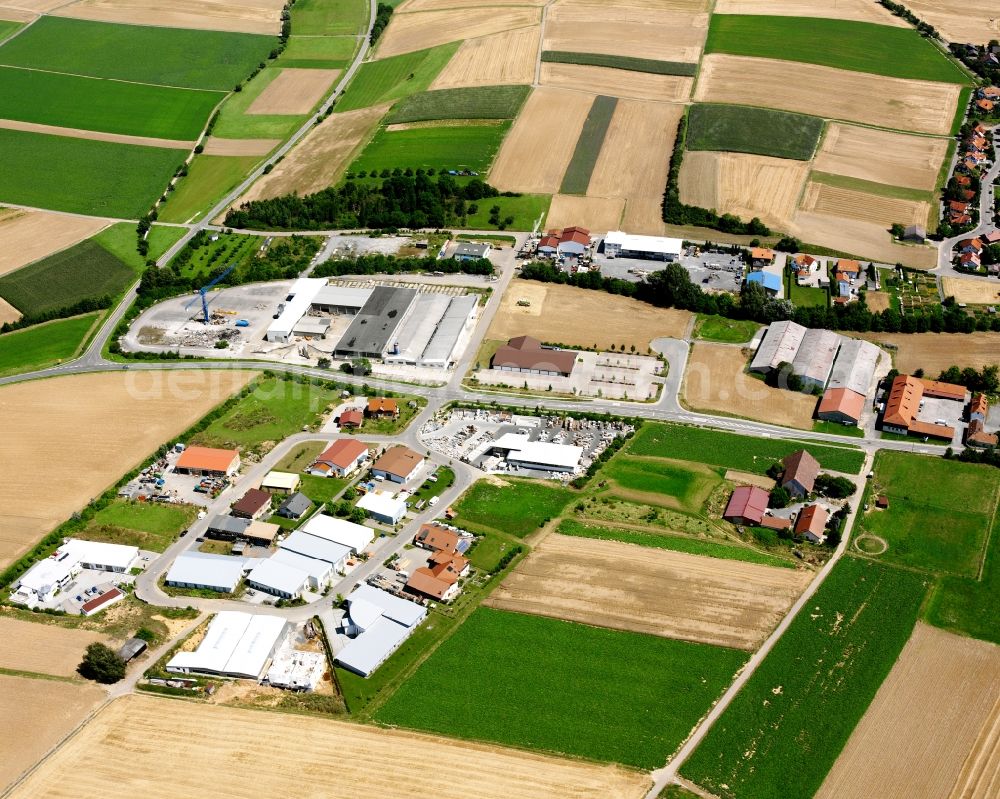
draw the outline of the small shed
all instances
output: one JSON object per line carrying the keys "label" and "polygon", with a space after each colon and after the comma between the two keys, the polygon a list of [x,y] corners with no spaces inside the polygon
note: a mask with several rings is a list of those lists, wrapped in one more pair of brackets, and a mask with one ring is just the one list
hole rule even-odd
{"label": "small shed", "polygon": [[877,508],[883,509],[887,509],[889,506],[889,498],[885,495],[879,495],[876,499],[875,503]]}
{"label": "small shed", "polygon": [[142,639],[133,637],[127,640],[118,651],[118,655],[127,663],[146,650],[147,646],[147,642]]}

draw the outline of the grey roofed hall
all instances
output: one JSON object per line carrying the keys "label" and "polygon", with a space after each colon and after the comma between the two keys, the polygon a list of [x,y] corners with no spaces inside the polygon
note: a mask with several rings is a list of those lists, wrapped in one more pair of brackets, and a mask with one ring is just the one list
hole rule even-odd
{"label": "grey roofed hall", "polygon": [[751,363],[750,371],[766,372],[775,369],[783,362],[791,363],[798,352],[807,329],[803,326],[789,320],[783,320],[771,324],[767,329],[763,339]]}
{"label": "grey roofed hall", "polygon": [[218,515],[208,524],[208,530],[221,532],[237,536],[243,535],[251,523],[251,519],[233,517],[226,515]]}
{"label": "grey roofed hall", "polygon": [[308,511],[313,502],[306,495],[301,492],[295,492],[282,503],[278,511],[279,515],[285,516],[289,518],[298,518]]}
{"label": "grey roofed hall", "polygon": [[875,344],[858,339],[846,339],[842,342],[833,367],[828,385],[829,389],[847,389],[863,395],[868,395],[880,355],[880,350]]}
{"label": "grey roofed hall", "polygon": [[444,314],[440,320],[436,329],[422,355],[422,361],[439,362],[444,363],[449,359],[470,316],[474,311],[478,303],[478,297],[474,293],[453,298]]}
{"label": "grey roofed hall", "polygon": [[417,290],[384,286],[378,286],[373,289],[371,296],[356,316],[336,346],[335,354],[345,357],[363,356],[370,357],[381,357],[404,321],[417,295]]}
{"label": "grey roofed hall", "polygon": [[807,383],[821,387],[825,386],[829,378],[842,337],[833,331],[818,329],[810,329],[805,332],[795,357],[792,361],[793,371]]}
{"label": "grey roofed hall", "polygon": [[325,561],[335,566],[339,566],[349,555],[351,551],[349,547],[300,531],[295,531],[279,544],[279,548],[305,556]]}

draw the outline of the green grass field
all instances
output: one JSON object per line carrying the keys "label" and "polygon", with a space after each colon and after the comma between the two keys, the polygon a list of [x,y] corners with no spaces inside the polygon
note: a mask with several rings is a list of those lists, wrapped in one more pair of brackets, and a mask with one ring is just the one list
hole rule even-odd
{"label": "green grass field", "polygon": [[493,206],[500,206],[500,219],[513,217],[514,222],[507,226],[513,230],[531,230],[541,220],[543,224],[551,203],[551,196],[547,195],[526,194],[513,197],[500,197],[490,198],[479,203],[476,213],[467,215],[464,227],[473,230],[486,230],[492,227],[489,222],[490,210]]}
{"label": "green grass field", "polygon": [[760,326],[759,324],[748,320],[736,320],[714,315],[698,314],[694,330],[694,337],[703,340],[726,343],[742,343],[750,341]]}
{"label": "green grass field", "polygon": [[790,273],[786,273],[784,277],[785,282],[786,296],[797,307],[827,307],[830,303],[830,294],[826,289],[808,286],[800,286],[792,277]]}
{"label": "green grass field", "polygon": [[810,181],[894,199],[929,202],[933,203],[935,198],[933,192],[923,190],[892,186],[850,177],[815,171],[811,171],[809,177]]}
{"label": "green grass field", "polygon": [[388,117],[386,122],[394,124],[434,120],[490,119],[512,119],[517,116],[530,91],[529,86],[489,86],[472,88],[448,89],[424,92],[407,97],[397,104]]}
{"label": "green grass field", "polygon": [[161,194],[186,154],[180,150],[137,146],[0,129],[0,150],[3,154],[4,166],[0,173],[0,201],[62,211],[128,219],[136,219],[148,212],[152,204]]}
{"label": "green grass field", "polygon": [[198,509],[188,505],[167,505],[156,503],[145,503],[117,500],[96,514],[81,535],[84,539],[135,546],[149,551],[162,552],[176,540],[178,533],[194,521]]}
{"label": "green grass field", "polygon": [[22,27],[24,23],[17,21],[8,20],[4,19],[0,19],[0,41],[6,38]]}
{"label": "green grass field", "polygon": [[176,189],[168,195],[168,202],[160,207],[159,219],[165,222],[186,222],[197,219],[229,191],[238,185],[263,158],[259,156],[216,156],[200,155],[195,158],[191,165],[187,176],[178,181]]}
{"label": "green grass field", "polygon": [[280,74],[280,70],[276,68],[266,68],[253,78],[240,93],[230,95],[220,110],[219,116],[212,133],[215,137],[236,139],[253,138],[263,138],[284,139],[291,135],[302,123],[306,116],[255,114],[248,114],[247,111],[253,102]]}
{"label": "green grass field", "polygon": [[543,51],[541,58],[543,62],[585,65],[664,75],[693,76],[697,73],[697,64],[617,55],[560,51]]}
{"label": "green grass field", "polygon": [[228,32],[112,24],[46,16],[0,48],[0,64],[89,76],[169,86],[227,91],[243,80],[259,62],[264,61],[277,42],[276,37]]}
{"label": "green grass field", "polygon": [[776,110],[719,104],[695,104],[689,111],[685,146],[690,150],[731,151],[802,160],[812,159],[824,127],[824,121],[817,117]]}
{"label": "green grass field", "polygon": [[586,194],[592,173],[597,161],[618,102],[617,98],[604,96],[596,96],[577,140],[574,152],[565,172],[561,187],[561,194]]}
{"label": "green grass field", "polygon": [[348,169],[352,172],[404,168],[466,169],[485,173],[492,162],[509,127],[509,123],[455,127],[425,127],[393,131],[381,128]]}
{"label": "green grass field", "polygon": [[[722,478],[712,469],[705,467],[697,467],[689,462],[682,462],[631,457],[620,452],[603,466],[600,473],[603,478],[610,478],[619,488],[677,500],[681,509],[695,513],[700,512],[705,502],[715,487],[722,483]],[[652,497],[650,503],[659,504]]]}
{"label": "green grass field", "polygon": [[116,296],[136,278],[134,271],[94,240],[90,239],[6,275],[0,278],[0,295],[25,315],[34,315],[71,306],[84,299]]}
{"label": "green grass field", "polygon": [[275,64],[279,67],[319,68],[345,68],[356,53],[358,40],[353,36],[298,36],[293,34],[284,50]]}
{"label": "green grass field", "polygon": [[521,537],[525,536],[535,530],[547,520],[559,516],[574,496],[570,491],[543,481],[510,479],[502,486],[482,480],[475,483],[454,506],[458,514],[454,524],[474,532],[481,530],[493,530]]}
{"label": "green grass field", "polygon": [[855,474],[860,472],[864,459],[863,452],[858,449],[776,439],[757,438],[701,428],[659,423],[646,423],[625,448],[630,454],[687,460],[738,470],[762,474],[775,462],[787,455],[804,448],[816,457],[824,469]]}
{"label": "green grass field", "polygon": [[356,33],[361,31],[367,21],[368,5],[357,0],[298,0],[291,9],[292,32],[293,36],[308,35],[321,35],[325,36]]}
{"label": "green grass field", "polygon": [[215,106],[224,96],[219,92],[161,87],[12,68],[0,68],[0,117],[20,121],[121,134],[182,140],[196,140]]}
{"label": "green grass field", "polygon": [[480,608],[442,644],[375,714],[375,720],[457,737],[539,749],[647,768],[659,767],[711,705],[745,660],[744,652],[625,632],[590,627],[553,619]]}
{"label": "green grass field", "polygon": [[365,63],[358,71],[344,95],[337,103],[334,110],[339,112],[369,107],[381,103],[394,101],[426,90],[458,49],[459,43],[455,42],[430,49]]}
{"label": "green grass field", "polygon": [[687,762],[681,766],[681,774],[722,799],[772,799],[776,797],[810,797],[816,792],[910,636],[926,589],[922,575],[846,556],[839,562]]}
{"label": "green grass field", "polygon": [[5,375],[40,369],[75,356],[84,340],[97,320],[98,313],[88,313],[80,316],[57,320],[0,336],[0,375]]}
{"label": "green grass field", "polygon": [[970,82],[962,71],[939,50],[910,27],[893,27],[873,23],[820,18],[804,18],[780,16],[734,15],[712,14],[704,53],[722,53],[801,62],[892,77],[963,84]]}
{"label": "green grass field", "polygon": [[135,225],[128,223],[117,223],[105,229],[92,238],[94,240],[134,270],[137,278],[145,267],[147,258],[157,259],[184,235],[185,230],[181,228],[163,226],[154,224],[150,230],[147,239],[149,250],[147,257],[137,253]]}

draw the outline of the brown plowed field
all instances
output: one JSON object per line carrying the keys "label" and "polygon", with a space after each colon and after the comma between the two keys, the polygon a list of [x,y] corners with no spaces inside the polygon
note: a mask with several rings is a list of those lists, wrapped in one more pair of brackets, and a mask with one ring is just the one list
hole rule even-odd
{"label": "brown plowed field", "polygon": [[1000,759],[989,753],[998,747],[997,725],[1000,720],[1000,647],[942,631],[918,622],[908,643],[816,795],[816,799],[912,799],[916,797],[995,797],[1000,789]]}
{"label": "brown plowed field", "polygon": [[0,675],[0,717],[4,723],[3,744],[0,748],[0,792],[9,785],[70,733],[106,695],[104,691],[92,684],[88,684]]}
{"label": "brown plowed field", "polygon": [[539,41],[540,26],[532,26],[465,41],[432,84],[431,89],[436,89],[501,85],[529,84],[533,82]]}
{"label": "brown plowed field", "polygon": [[[113,372],[37,380],[0,387],[0,415],[4,420],[4,455],[0,462],[0,568],[6,566],[39,538],[90,501],[173,436],[177,435],[249,381],[254,372],[219,370],[174,370],[167,372]],[[54,451],[81,453],[80,458],[53,458]]]}
{"label": "brown plowed field", "polygon": [[[544,341],[557,342],[570,346],[589,347],[605,350],[615,347],[634,345],[640,353],[644,353],[653,339],[660,337],[683,338],[692,318],[690,312],[673,309],[661,309],[630,298],[569,286],[514,279],[510,284],[485,338],[504,341],[515,336],[527,334]],[[519,299],[528,299],[529,307],[517,306]]]}
{"label": "brown plowed field", "polygon": [[749,354],[739,347],[698,341],[693,344],[685,373],[682,389],[682,398],[685,405],[695,410],[727,413],[767,423],[811,430],[813,413],[817,402],[815,397],[768,386],[761,381],[751,377],[745,372]]}
{"label": "brown plowed field", "polygon": [[0,241],[4,242],[0,250],[0,275],[6,274],[75,244],[96,234],[109,225],[108,221],[94,218],[78,217],[40,211],[23,211],[19,209],[12,209],[0,216]]}
{"label": "brown plowed field", "polygon": [[901,263],[906,266],[922,269],[933,269],[937,262],[937,249],[929,246],[903,245],[893,241],[887,226],[877,223],[826,214],[798,211],[786,231],[806,242],[885,263]]}
{"label": "brown plowed field", "polygon": [[227,139],[215,137],[210,137],[204,147],[204,154],[208,155],[223,156],[263,156],[281,144],[281,140],[267,139]]}
{"label": "brown plowed field", "polygon": [[263,176],[236,202],[237,206],[247,201],[277,197],[294,192],[304,195],[324,189],[336,183],[355,155],[368,140],[389,107],[389,103],[333,115],[311,130],[268,175]]}
{"label": "brown plowed field", "polygon": [[949,134],[961,87],[957,85],[892,78],[786,61],[713,54],[704,57],[695,95],[695,100],[768,107],[902,130],[940,134]]}
{"label": "brown plowed field", "polygon": [[[236,799],[291,796],[330,799],[355,799],[362,796],[503,799],[641,799],[652,783],[647,775],[617,767],[561,759],[526,752],[344,722],[186,702],[146,696],[132,696],[115,701],[10,795],[17,798],[76,799],[81,796],[99,796],[103,799],[179,799],[205,796],[206,779],[211,779],[211,794]],[[248,748],[248,742],[268,740],[290,744]]]}
{"label": "brown plowed field", "polygon": [[906,22],[872,0],[825,0],[819,4],[814,0],[717,0],[714,13],[725,14],[748,14],[803,17],[826,17],[836,19],[870,22],[900,27],[909,27]]}
{"label": "brown plowed field", "polygon": [[0,650],[0,668],[60,676],[73,676],[88,644],[105,639],[101,636],[87,631],[59,627],[52,624],[36,623],[0,616],[0,639],[4,642]]}
{"label": "brown plowed field", "polygon": [[[77,0],[53,11],[53,15],[105,22],[265,34],[277,34],[280,30],[280,13],[285,0],[243,0],[237,3],[229,0],[113,0]],[[56,7],[60,2],[56,0],[47,4]]]}
{"label": "brown plowed field", "polygon": [[969,334],[923,333],[918,334],[876,333],[861,335],[849,334],[875,342],[882,342],[897,347],[892,351],[894,367],[904,373],[911,373],[922,367],[928,375],[936,375],[954,365],[979,369],[1000,362],[1000,333],[988,332],[977,332]]}
{"label": "brown plowed field", "polygon": [[931,138],[832,123],[828,126],[824,140],[813,165],[814,170],[890,185],[933,191],[948,148],[948,140]]}
{"label": "brown plowed field", "polygon": [[813,576],[807,571],[763,566],[644,547],[631,544],[550,534],[541,545],[505,579],[485,603],[505,610],[559,618],[577,622],[728,647],[754,649],[768,635]]}
{"label": "brown plowed field", "polygon": [[283,68],[280,73],[253,102],[245,112],[249,115],[286,115],[307,114],[324,97],[342,70]]}
{"label": "brown plowed field", "polygon": [[55,126],[12,120],[0,119],[0,128],[59,136],[142,146],[184,150],[191,150],[197,142],[135,136],[124,134],[118,134]]}
{"label": "brown plowed field", "polygon": [[426,11],[415,13],[395,13],[381,38],[377,51],[378,59],[425,49],[450,42],[460,41],[510,30],[540,24],[541,9],[529,7],[513,7],[499,11],[491,7],[474,7],[437,11]]}
{"label": "brown plowed field", "polygon": [[685,203],[715,210],[720,213],[731,213],[745,219],[757,216],[767,224],[782,229],[787,227],[795,212],[808,172],[808,163],[799,161],[744,154],[702,151],[685,152],[679,178],[680,199]]}
{"label": "brown plowed field", "polygon": [[692,78],[667,75],[659,75],[600,67],[553,63],[542,63],[541,76],[542,85],[556,87],[617,97],[666,102],[686,100],[690,95],[693,82]]}
{"label": "brown plowed field", "polygon": [[886,197],[820,183],[809,182],[807,186],[801,205],[803,211],[877,223],[888,230],[893,223],[926,225],[930,209],[929,203]]}
{"label": "brown plowed field", "polygon": [[944,296],[953,296],[957,302],[962,303],[982,305],[995,304],[1000,300],[1000,288],[994,280],[979,280],[957,277],[942,277],[942,287]]}
{"label": "brown plowed field", "polygon": [[612,198],[557,194],[553,196],[546,222],[546,228],[559,229],[576,225],[584,227],[595,233],[619,229],[625,202],[622,198]]}
{"label": "brown plowed field", "polygon": [[567,165],[572,157],[584,122],[593,103],[594,95],[554,88],[540,88],[533,91],[502,145],[489,175],[489,183],[501,191],[514,191],[553,194],[559,191]]}
{"label": "brown plowed field", "polygon": [[544,49],[549,50],[617,55],[692,63],[698,63],[707,33],[708,14],[687,15],[679,13],[655,14],[648,12],[641,13],[643,20],[631,22],[609,19],[606,13],[614,14],[614,10],[604,10],[594,7],[592,16],[588,17],[580,12],[564,14],[557,4],[550,12],[546,24]]}
{"label": "brown plowed field", "polygon": [[917,16],[937,28],[949,42],[970,42],[981,44],[1000,37],[1000,12],[994,0],[910,0],[906,6]]}

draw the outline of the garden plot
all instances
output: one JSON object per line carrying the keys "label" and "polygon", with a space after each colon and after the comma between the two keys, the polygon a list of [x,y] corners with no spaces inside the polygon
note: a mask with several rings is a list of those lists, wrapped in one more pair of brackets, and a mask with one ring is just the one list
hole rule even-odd
{"label": "garden plot", "polygon": [[886,197],[822,183],[808,182],[800,207],[805,212],[842,217],[859,221],[876,223],[887,231],[895,222],[904,225],[926,225],[930,209],[929,202]]}
{"label": "garden plot", "polygon": [[447,43],[465,40],[539,24],[542,16],[538,8],[520,7],[498,10],[490,6],[414,13],[395,13],[379,42],[377,52],[378,59],[421,50]]}
{"label": "garden plot", "polygon": [[73,676],[87,646],[96,641],[102,640],[100,636],[92,632],[61,627],[53,624],[37,623],[0,616],[0,638],[5,642],[0,651],[0,668],[60,676]]}
{"label": "garden plot", "polygon": [[437,89],[502,85],[530,84],[534,81],[540,26],[530,26],[465,41],[431,85],[431,89]]}
{"label": "garden plot", "polygon": [[546,62],[541,65],[541,85],[632,99],[667,102],[685,100],[690,96],[693,78],[638,72],[594,66]]}
{"label": "garden plot", "polygon": [[75,244],[94,235],[109,225],[106,220],[76,216],[69,216],[39,211],[0,208],[0,239],[5,244],[0,250],[0,275],[6,274]]}
{"label": "garden plot", "polygon": [[336,79],[340,74],[340,70],[289,68],[284,68],[280,73],[253,102],[245,112],[249,115],[292,115],[307,114],[324,98]]}
{"label": "garden plot", "polygon": [[[129,24],[228,31],[241,33],[276,34],[280,32],[280,16],[285,0],[242,0],[238,3],[226,0],[107,0],[78,0],[53,9],[53,15],[94,21]],[[23,0],[10,0],[18,5],[24,5]],[[59,2],[50,2],[48,6],[59,6]]]}

